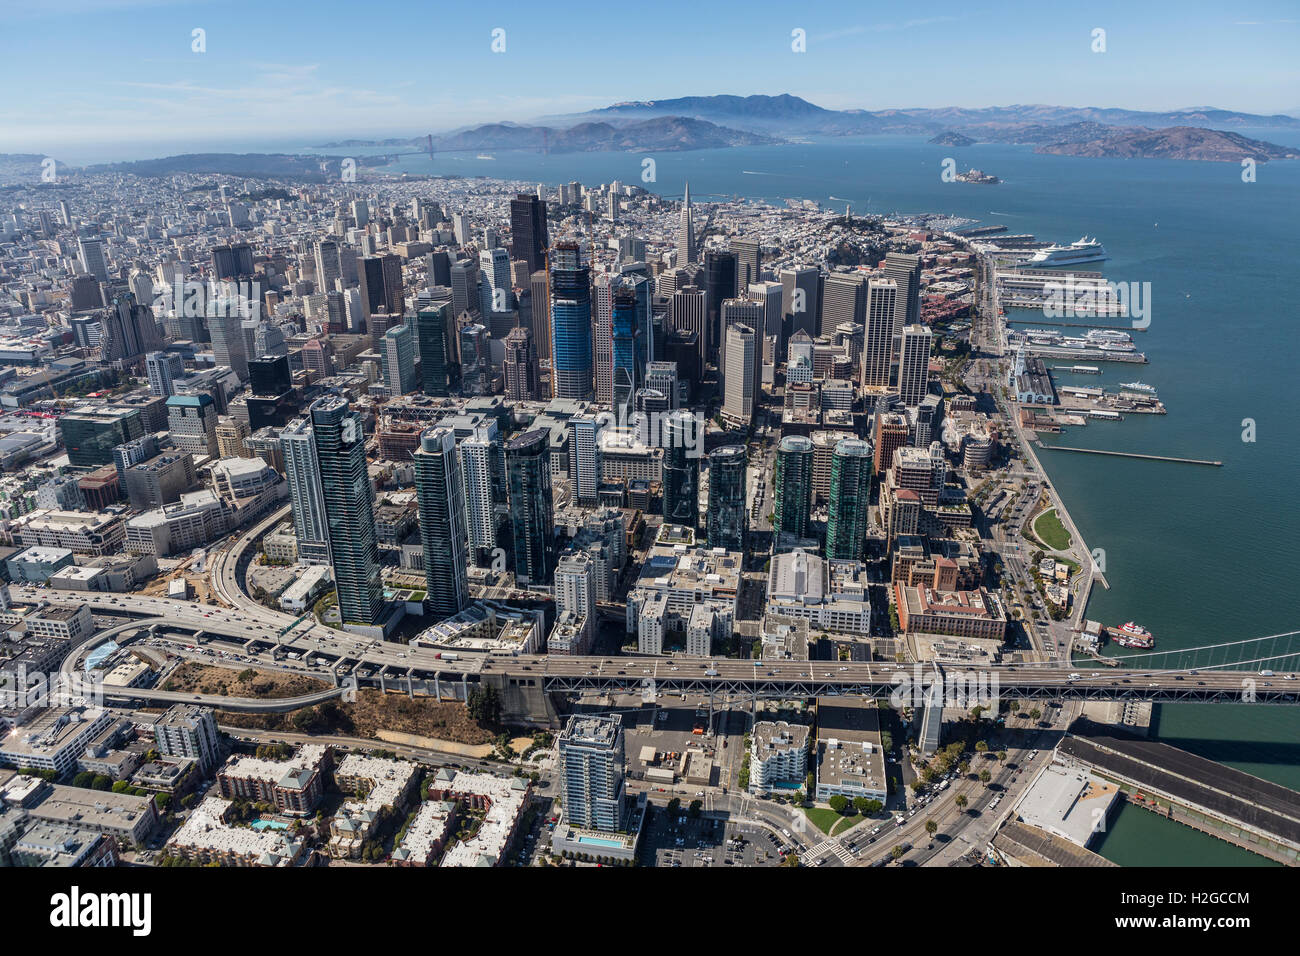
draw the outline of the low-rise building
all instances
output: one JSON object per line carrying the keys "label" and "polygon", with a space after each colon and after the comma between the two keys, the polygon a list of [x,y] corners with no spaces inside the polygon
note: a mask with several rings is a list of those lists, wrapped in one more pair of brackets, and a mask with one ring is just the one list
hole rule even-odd
{"label": "low-rise building", "polygon": [[790,552],[773,556],[769,573],[766,613],[784,617],[807,619],[810,629],[867,635],[871,633],[872,612],[865,569],[861,562],[836,559],[826,560],[815,554],[797,548]]}
{"label": "low-rise building", "polygon": [[281,814],[306,817],[316,809],[324,790],[324,777],[331,763],[331,749],[321,745],[309,744],[299,747],[293,756],[283,761],[244,756],[231,758],[218,772],[217,781],[222,797],[232,800],[237,798],[255,802],[265,802],[274,805]]}
{"label": "low-rise building", "polygon": [[233,801],[210,794],[191,811],[187,819],[166,844],[166,853],[204,863],[216,863],[222,866],[253,866],[284,867],[296,865],[302,861],[306,848],[304,842],[285,830],[252,828],[233,824],[227,819]]}
{"label": "low-rise building", "polygon": [[885,803],[887,796],[886,772],[876,703],[873,699],[823,698],[817,702],[816,799],[823,803],[838,794],[850,799],[860,797]]}
{"label": "low-rise building", "polygon": [[330,822],[330,852],[334,858],[354,858],[360,856],[364,844],[389,817],[404,810],[420,775],[420,767],[413,762],[387,759],[358,754],[348,754],[338,765],[334,774],[336,784],[341,791],[364,795],[343,803]]}

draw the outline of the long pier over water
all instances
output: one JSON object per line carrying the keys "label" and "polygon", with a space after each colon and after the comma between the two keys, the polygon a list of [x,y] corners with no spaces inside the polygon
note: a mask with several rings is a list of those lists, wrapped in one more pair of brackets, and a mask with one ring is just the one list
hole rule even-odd
{"label": "long pier over water", "polygon": [[1220,467],[1224,463],[1219,460],[1207,460],[1126,452],[1055,445],[1049,445],[1038,442],[1039,447],[1054,450],[1140,459]]}

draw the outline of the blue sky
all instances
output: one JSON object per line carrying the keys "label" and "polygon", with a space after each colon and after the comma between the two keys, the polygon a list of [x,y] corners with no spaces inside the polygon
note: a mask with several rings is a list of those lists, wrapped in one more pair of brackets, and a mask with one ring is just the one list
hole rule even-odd
{"label": "blue sky", "polygon": [[[905,10],[902,4],[750,2],[731,4],[658,0],[545,3],[379,0],[258,0],[0,0],[0,152],[154,143],[195,150],[316,136],[405,135],[497,120],[527,121],[546,114],[583,110],[622,100],[718,93],[794,93],[826,107],[981,106],[1020,103],[1164,109],[1208,105],[1262,113],[1300,109],[1300,5],[1295,2],[1093,2],[1086,4],[937,2]],[[791,30],[806,30],[807,52],[791,52]],[[1106,53],[1091,52],[1093,29],[1106,29]],[[193,29],[206,30],[206,53],[191,52]],[[506,52],[492,53],[492,29],[505,29]]]}

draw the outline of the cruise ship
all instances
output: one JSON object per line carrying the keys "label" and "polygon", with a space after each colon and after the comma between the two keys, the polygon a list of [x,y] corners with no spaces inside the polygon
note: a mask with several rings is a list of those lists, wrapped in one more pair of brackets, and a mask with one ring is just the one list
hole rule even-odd
{"label": "cruise ship", "polygon": [[1156,387],[1138,381],[1136,382],[1120,383],[1122,388],[1138,391],[1151,394],[1156,394]]}
{"label": "cruise ship", "polygon": [[1025,265],[1032,268],[1054,268],[1074,266],[1103,261],[1109,258],[1103,246],[1097,240],[1084,237],[1068,246],[1052,245],[1038,251]]}

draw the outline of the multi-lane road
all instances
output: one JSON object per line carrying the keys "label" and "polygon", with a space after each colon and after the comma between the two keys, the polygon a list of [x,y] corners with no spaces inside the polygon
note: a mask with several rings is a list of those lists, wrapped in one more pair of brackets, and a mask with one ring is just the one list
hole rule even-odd
{"label": "multi-lane road", "polygon": [[[280,661],[286,654],[321,668],[322,676],[350,674],[360,670],[395,678],[456,680],[535,679],[547,690],[564,693],[612,693],[653,687],[671,693],[774,697],[810,697],[841,694],[890,697],[904,680],[915,683],[919,672],[892,663],[769,661],[683,657],[654,658],[463,655],[454,660],[433,650],[362,637],[304,621],[282,634],[284,614],[267,622],[259,615],[158,598],[17,587],[11,590],[14,602],[44,601],[65,605],[90,605],[94,611],[166,619],[167,626],[242,640],[250,656]],[[1030,699],[1121,699],[1170,701],[1243,702],[1243,686],[1249,686],[1256,703],[1300,703],[1300,683],[1291,675],[1221,670],[1149,671],[1108,668],[1095,672],[1051,663],[983,666],[962,669],[961,680],[978,684],[981,694]],[[922,684],[930,679],[931,669],[919,671]]]}

